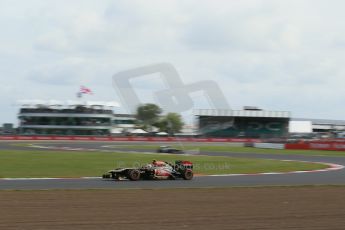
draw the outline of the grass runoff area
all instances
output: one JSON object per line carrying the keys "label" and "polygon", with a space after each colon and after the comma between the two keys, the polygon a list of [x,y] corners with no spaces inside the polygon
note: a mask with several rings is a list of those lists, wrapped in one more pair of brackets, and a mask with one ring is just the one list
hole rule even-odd
{"label": "grass runoff area", "polygon": [[[264,149],[249,147],[242,147],[238,146],[226,145],[227,144],[217,146],[213,145],[207,145],[203,144],[199,145],[193,145],[181,143],[180,145],[169,145],[169,146],[184,150],[188,152],[189,151],[194,152],[192,151],[209,152],[219,152],[240,153],[244,153],[267,154],[293,155],[317,156],[328,156],[345,157],[345,151],[336,151],[314,150],[296,150],[274,149]],[[159,146],[157,145],[117,145],[113,144],[107,147],[112,148],[120,149],[118,148],[131,149],[144,149],[149,150],[156,151]]]}
{"label": "grass runoff area", "polygon": [[0,178],[27,178],[32,177],[36,178],[45,177],[75,177],[100,176],[107,170],[120,167],[136,167],[150,162],[154,159],[167,161],[172,163],[176,160],[188,160],[194,162],[194,173],[201,174],[207,175],[212,174],[247,173],[276,172],[285,172],[299,170],[313,170],[326,168],[327,166],[322,164],[259,159],[249,159],[228,157],[206,156],[193,156],[175,155],[153,154],[140,154],[115,152],[111,153],[99,152],[52,151],[30,150],[21,151],[19,150],[2,150],[0,153]]}

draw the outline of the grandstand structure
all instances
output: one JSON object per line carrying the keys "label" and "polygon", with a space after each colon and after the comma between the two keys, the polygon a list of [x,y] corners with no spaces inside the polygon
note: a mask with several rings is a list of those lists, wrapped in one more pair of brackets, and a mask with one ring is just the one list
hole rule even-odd
{"label": "grandstand structure", "polygon": [[21,135],[82,135],[103,136],[110,135],[113,127],[113,121],[114,117],[113,112],[114,107],[118,107],[120,105],[116,102],[92,101],[72,101],[70,100],[65,102],[54,100],[45,101],[41,100],[22,100],[18,102],[20,108],[18,116],[19,121],[18,132]]}
{"label": "grandstand structure", "polygon": [[[113,111],[119,104],[113,101],[84,101],[80,100],[76,101],[70,100],[65,101],[49,100],[22,100],[17,102],[20,107],[18,115],[19,124],[18,128],[14,128],[13,124],[5,124],[1,131],[2,135],[8,134],[31,135],[82,136],[112,136],[137,135],[132,133],[137,127],[136,117],[132,114],[118,114]],[[241,110],[217,109],[202,109],[194,110],[194,114],[196,118],[196,123],[191,126],[185,126],[181,133],[177,134],[179,136],[194,137],[247,138],[269,138],[322,137],[345,138],[345,121],[339,120],[312,119],[304,118],[291,118],[291,113],[287,111],[269,111],[250,106],[246,106]]]}
{"label": "grandstand structure", "polygon": [[210,109],[203,109],[195,110],[193,114],[197,117],[200,136],[207,137],[227,137],[234,138],[238,137],[249,138],[264,138],[287,137],[290,118],[291,116],[289,111],[268,111],[260,109],[256,107],[247,106],[240,110],[232,110]]}
{"label": "grandstand structure", "polygon": [[135,115],[131,114],[114,114],[113,116],[112,125],[113,127],[111,133],[113,135],[121,135],[126,133],[130,133],[132,131],[136,128],[136,119]]}

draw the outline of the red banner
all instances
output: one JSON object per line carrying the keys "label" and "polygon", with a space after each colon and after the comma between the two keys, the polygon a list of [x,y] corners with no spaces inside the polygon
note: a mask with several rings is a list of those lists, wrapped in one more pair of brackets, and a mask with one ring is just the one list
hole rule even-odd
{"label": "red banner", "polygon": [[312,141],[314,142],[309,142],[293,143],[289,143],[285,144],[285,149],[294,149],[299,150],[297,149],[312,150],[321,150],[340,151],[345,151],[345,142],[343,141],[339,142],[329,141]]}

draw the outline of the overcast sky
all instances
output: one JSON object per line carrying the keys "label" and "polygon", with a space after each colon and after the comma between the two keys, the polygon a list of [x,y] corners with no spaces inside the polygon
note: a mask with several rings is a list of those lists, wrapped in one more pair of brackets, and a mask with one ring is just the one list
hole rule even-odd
{"label": "overcast sky", "polygon": [[[120,100],[119,96],[112,86],[112,77],[115,73],[142,66],[165,62],[175,66],[184,83],[189,84],[207,80],[217,82],[227,99],[232,109],[239,109],[246,105],[253,105],[268,110],[280,110],[291,111],[293,117],[301,117],[345,119],[345,13],[345,0],[254,0],[202,1],[198,0],[164,1],[144,0],[140,1],[60,0],[0,0],[0,106],[1,112],[0,123],[9,122],[18,123],[16,118],[18,107],[13,106],[17,99],[54,99],[61,100],[74,99],[81,84],[94,90],[94,95],[83,97],[88,100]],[[165,87],[159,83],[159,76],[151,75],[133,81],[133,86],[140,96],[142,102],[153,102],[152,93]],[[195,93],[191,95],[195,100],[194,108],[212,108],[205,101],[202,94]],[[118,112],[125,112],[124,108],[119,108]]]}

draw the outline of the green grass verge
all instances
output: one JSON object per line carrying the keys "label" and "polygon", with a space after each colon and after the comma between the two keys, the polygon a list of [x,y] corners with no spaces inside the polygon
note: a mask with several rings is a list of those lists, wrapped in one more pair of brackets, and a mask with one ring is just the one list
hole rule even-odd
{"label": "green grass verge", "polygon": [[112,153],[92,152],[40,151],[26,151],[4,150],[0,152],[0,178],[37,177],[71,177],[94,176],[100,176],[107,170],[118,167],[135,167],[152,161],[152,159],[157,159],[172,162],[179,159],[184,160],[189,160],[194,163],[195,173],[206,174],[250,173],[273,172],[284,172],[298,170],[312,170],[326,168],[327,166],[320,164],[297,162],[290,162],[274,160],[250,159],[227,157],[197,156],[183,156],[155,154]]}
{"label": "green grass verge", "polygon": [[[227,146],[225,145],[220,146],[204,145],[188,145],[190,144],[183,145],[183,142],[182,145],[170,145],[180,149],[189,150],[194,151],[192,150],[197,150],[201,152],[218,152],[241,153],[246,153],[267,154],[271,154],[294,155],[318,156],[330,156],[345,157],[345,151],[336,151],[314,150],[296,150],[274,149],[263,149],[248,147]],[[143,149],[155,151],[160,146],[156,145],[126,145],[122,148],[131,149]],[[113,145],[109,145],[110,149],[112,146],[115,148],[121,148],[121,145]]]}

